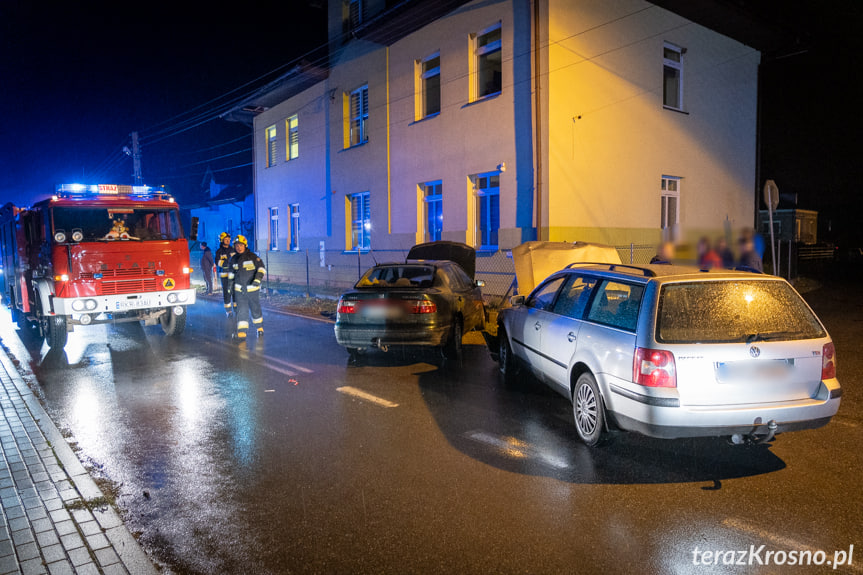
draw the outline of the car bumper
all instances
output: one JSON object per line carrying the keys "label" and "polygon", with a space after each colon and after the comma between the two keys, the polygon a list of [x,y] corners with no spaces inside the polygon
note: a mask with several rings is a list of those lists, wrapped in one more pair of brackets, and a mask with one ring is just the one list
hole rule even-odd
{"label": "car bumper", "polygon": [[621,429],[637,432],[651,437],[670,438],[766,434],[768,424],[773,420],[777,425],[776,433],[818,428],[826,425],[837,412],[840,404],[841,388],[833,386],[832,391],[822,384],[823,391],[816,398],[764,404],[717,406],[710,407],[678,405],[649,396],[636,397],[626,390],[612,386],[606,399],[609,414]]}
{"label": "car bumper", "polygon": [[[168,291],[132,293],[126,294],[86,296],[68,298],[52,297],[53,312],[57,315],[67,315],[133,312],[143,310],[195,304],[196,298],[196,289],[181,289]],[[77,301],[91,303],[88,307],[75,310],[73,305]]]}
{"label": "car bumper", "polygon": [[358,348],[362,349],[371,347],[388,346],[441,346],[448,340],[451,326],[420,327],[416,326],[402,327],[389,326],[385,329],[359,326],[343,326],[337,324],[334,329],[337,341],[342,347]]}

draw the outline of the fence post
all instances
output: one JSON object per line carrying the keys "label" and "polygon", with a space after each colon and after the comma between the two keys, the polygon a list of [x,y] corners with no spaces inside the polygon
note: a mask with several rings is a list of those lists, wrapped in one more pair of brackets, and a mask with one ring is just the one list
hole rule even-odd
{"label": "fence post", "polygon": [[630,264],[634,264],[634,243],[631,243],[630,246]]}
{"label": "fence post", "polygon": [[792,240],[789,240],[788,259],[788,280],[791,281],[792,275]]}
{"label": "fence post", "polygon": [[308,247],[305,251],[306,261],[306,269],[307,291],[307,297],[311,297],[310,288],[310,267]]}
{"label": "fence post", "polygon": [[776,268],[778,268],[774,270],[774,274],[781,277],[781,240],[777,240],[776,245],[777,243],[776,264]]}
{"label": "fence post", "polygon": [[268,300],[270,296],[270,283],[269,278],[271,273],[268,259],[269,253],[269,249],[265,253],[265,266],[267,271],[266,276],[266,285],[267,296]]}

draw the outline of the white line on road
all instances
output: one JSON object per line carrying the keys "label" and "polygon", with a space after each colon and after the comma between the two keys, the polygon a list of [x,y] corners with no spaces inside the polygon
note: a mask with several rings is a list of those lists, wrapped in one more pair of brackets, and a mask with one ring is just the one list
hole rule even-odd
{"label": "white line on road", "polygon": [[[307,374],[314,373],[314,370],[273,357],[252,351],[252,353],[245,352],[242,356],[245,359],[251,361],[253,357],[255,362],[268,368],[288,376],[295,376],[299,372]],[[230,342],[212,337],[202,336],[205,339],[229,349],[237,349],[237,344],[234,342]]]}
{"label": "white line on road", "polygon": [[312,369],[307,368],[276,358],[266,355],[260,354],[254,354],[258,357],[264,359],[269,362],[273,362],[300,372],[305,373],[313,373]]}
{"label": "white line on road", "polygon": [[343,386],[336,389],[341,393],[365,400],[380,406],[390,408],[399,406],[397,404],[350,386]]}

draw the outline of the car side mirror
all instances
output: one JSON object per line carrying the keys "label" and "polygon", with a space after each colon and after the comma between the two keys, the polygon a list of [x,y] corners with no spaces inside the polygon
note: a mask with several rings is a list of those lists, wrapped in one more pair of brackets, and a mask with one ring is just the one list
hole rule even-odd
{"label": "car side mirror", "polygon": [[510,304],[513,306],[519,306],[524,305],[525,301],[525,296],[523,295],[515,295],[510,298]]}
{"label": "car side mirror", "polygon": [[478,287],[485,287],[486,284],[484,280],[476,280],[474,284]]}

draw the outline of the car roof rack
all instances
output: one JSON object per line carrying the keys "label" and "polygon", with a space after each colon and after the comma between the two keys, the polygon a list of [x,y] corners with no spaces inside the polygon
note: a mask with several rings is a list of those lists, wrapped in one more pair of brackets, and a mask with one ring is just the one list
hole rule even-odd
{"label": "car roof rack", "polygon": [[633,265],[621,264],[602,262],[574,262],[567,265],[564,269],[572,269],[576,267],[587,266],[608,266],[608,271],[616,271],[620,268],[623,268],[640,272],[645,277],[657,277],[655,271],[645,267]]}

